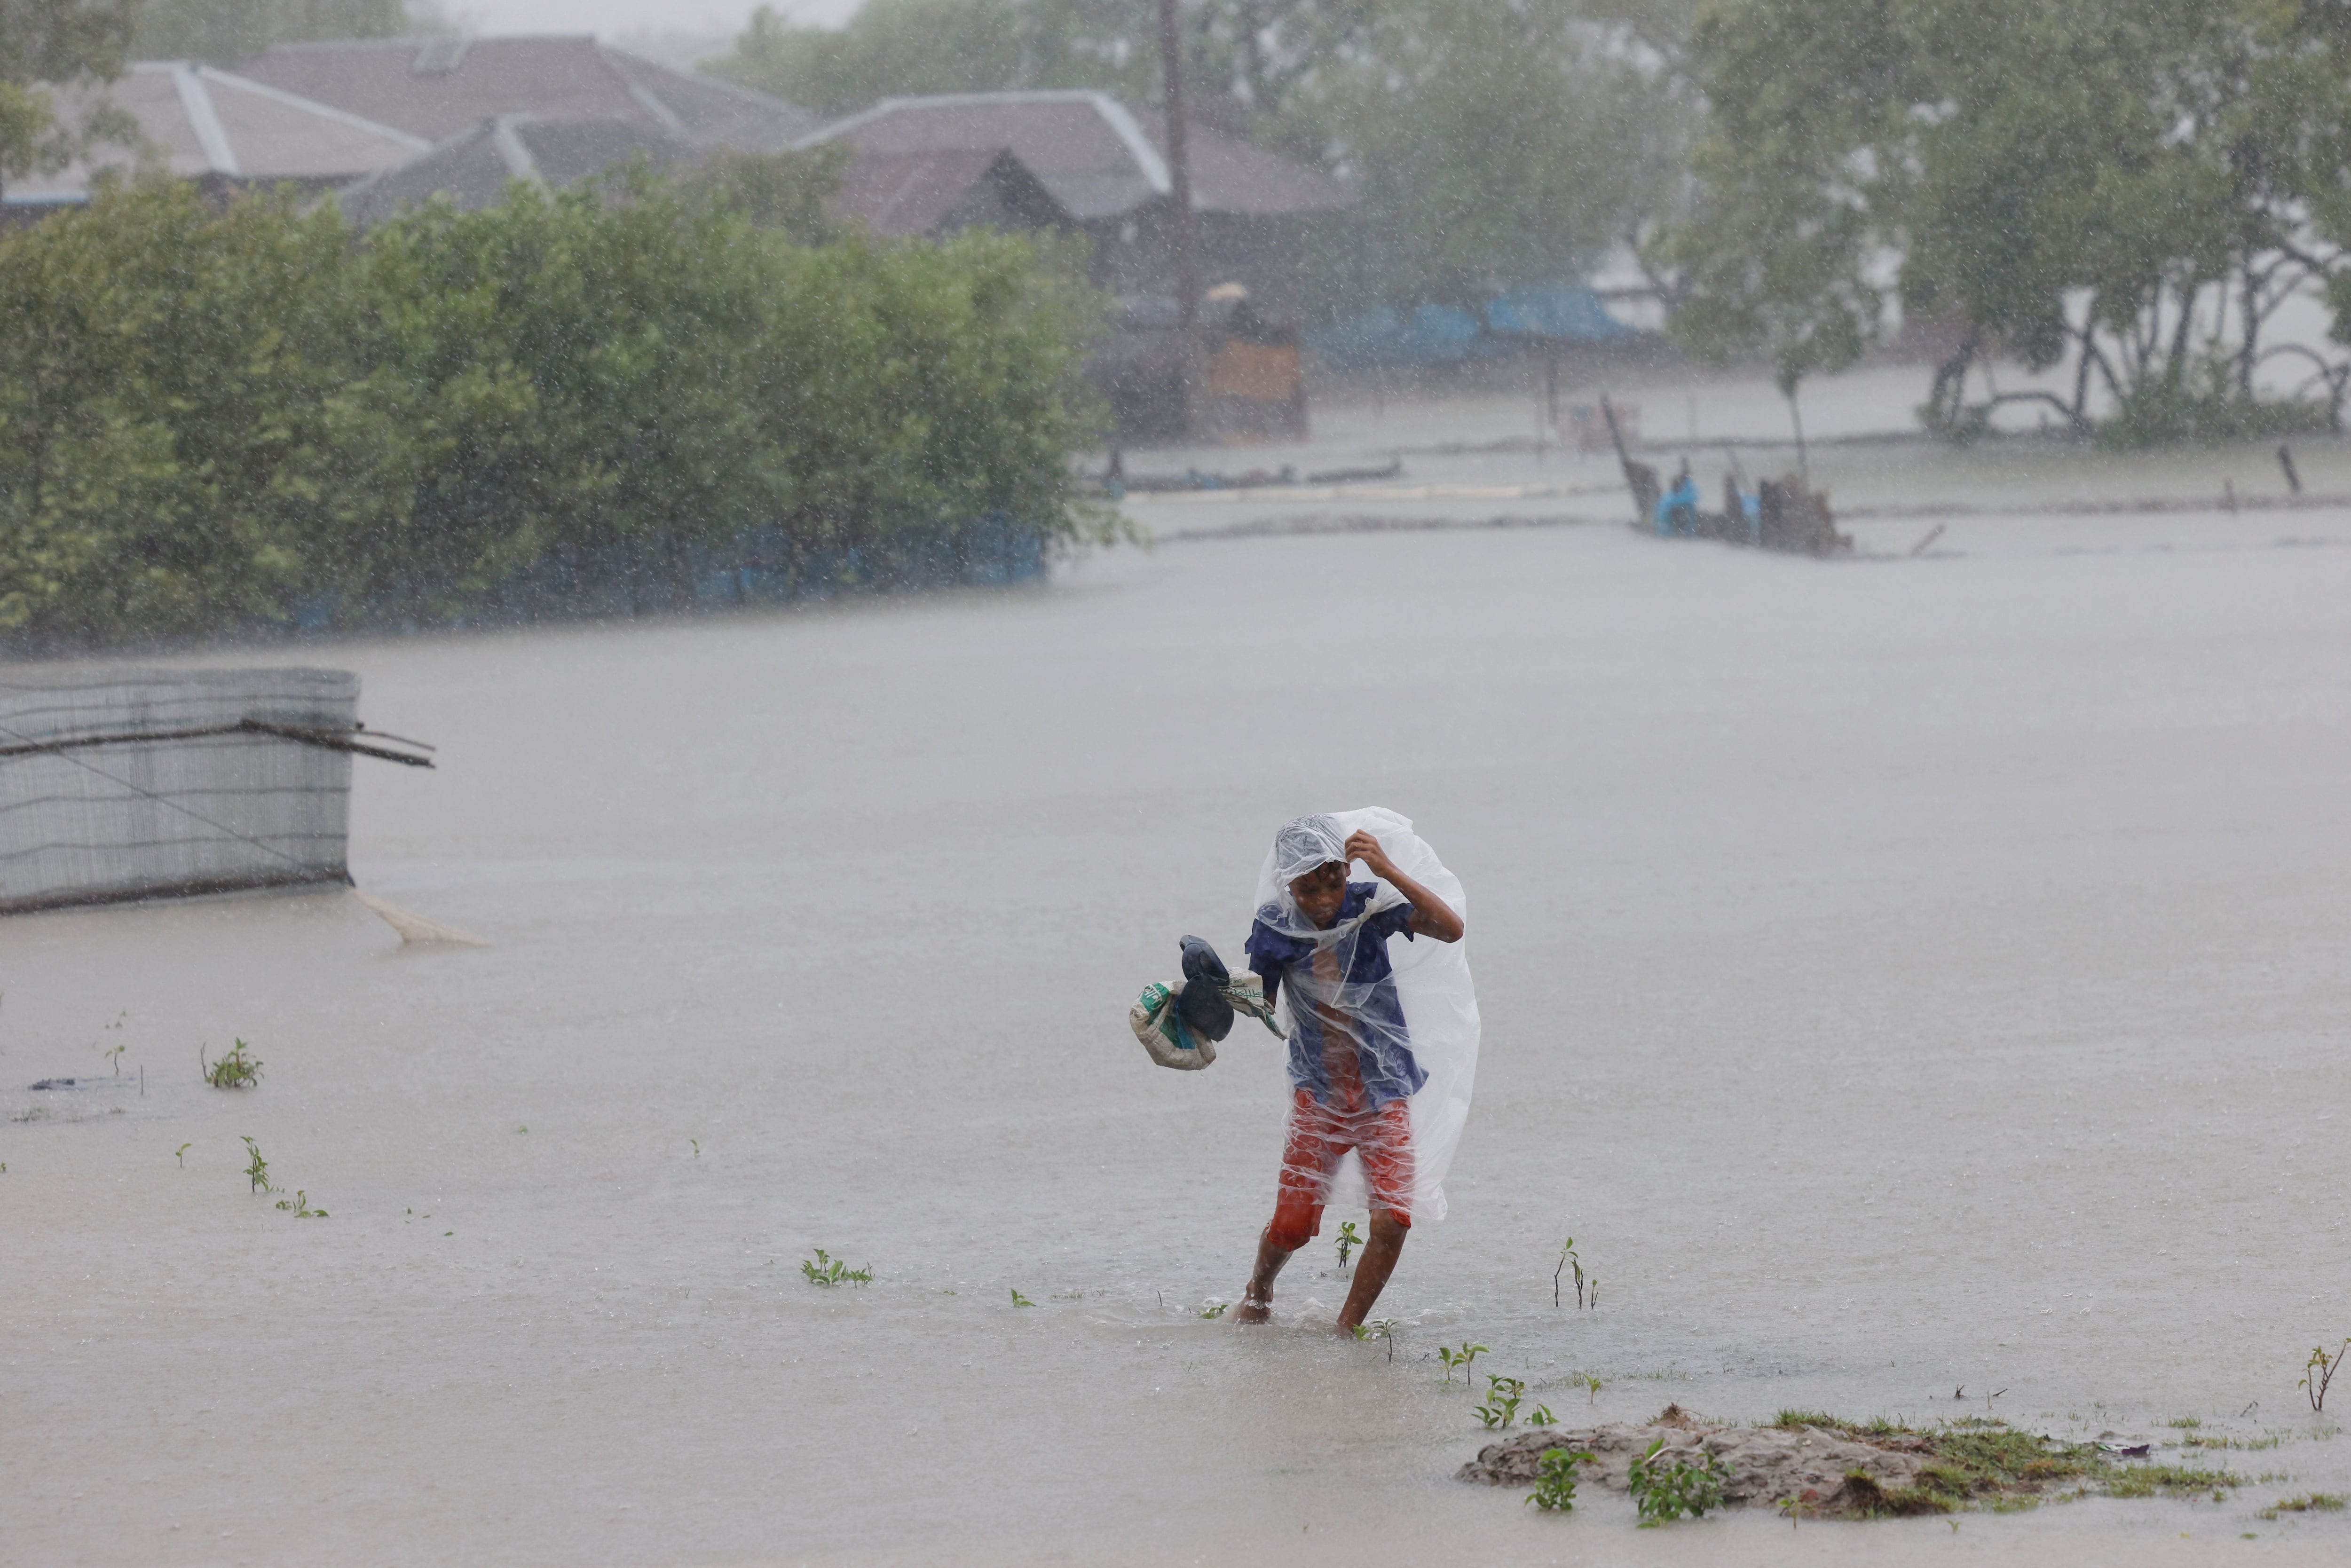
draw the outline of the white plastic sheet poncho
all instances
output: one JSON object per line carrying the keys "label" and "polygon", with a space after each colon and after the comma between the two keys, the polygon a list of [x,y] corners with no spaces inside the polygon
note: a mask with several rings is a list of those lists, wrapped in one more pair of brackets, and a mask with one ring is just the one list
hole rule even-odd
{"label": "white plastic sheet poncho", "polygon": [[[1464,940],[1447,945],[1427,937],[1388,937],[1387,953],[1403,1023],[1401,1036],[1382,1016],[1375,986],[1348,982],[1365,921],[1406,901],[1384,880],[1361,911],[1327,930],[1316,927],[1299,909],[1290,891],[1290,881],[1343,855],[1343,841],[1358,831],[1371,831],[1400,872],[1438,895],[1467,923],[1469,913],[1461,884],[1405,817],[1385,809],[1365,808],[1301,820],[1280,833],[1257,879],[1256,918],[1276,934],[1331,949],[1335,965],[1290,964],[1280,997],[1293,1050],[1299,1049],[1301,1012],[1313,1007],[1332,1008],[1366,1033],[1358,1045],[1371,1058],[1392,1060],[1400,1046],[1426,1077],[1409,1099],[1415,1171],[1412,1218],[1416,1223],[1441,1219],[1447,1210],[1443,1183],[1467,1120],[1480,1036],[1480,1024]],[[1359,1161],[1344,1158],[1331,1187],[1332,1203],[1360,1204],[1367,1200]],[[1315,968],[1328,968],[1340,978],[1316,977]]]}

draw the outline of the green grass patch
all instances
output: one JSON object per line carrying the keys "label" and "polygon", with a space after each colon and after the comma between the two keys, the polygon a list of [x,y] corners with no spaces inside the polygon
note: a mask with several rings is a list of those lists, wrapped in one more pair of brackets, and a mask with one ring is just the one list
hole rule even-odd
{"label": "green grass patch", "polygon": [[1889,1488],[1858,1469],[1847,1474],[1844,1494],[1854,1515],[1879,1518],[1947,1514],[1965,1510],[2011,1511],[2093,1493],[2118,1497],[2223,1495],[2244,1483],[2244,1478],[2231,1471],[2185,1465],[2123,1462],[2111,1458],[2094,1444],[2072,1443],[2016,1429],[1996,1417],[1963,1416],[1928,1427],[1909,1427],[1880,1418],[1861,1424],[1815,1410],[1784,1409],[1768,1425],[1790,1428],[1813,1427],[1871,1447],[1917,1454],[1922,1461],[1917,1479],[1907,1487]]}
{"label": "green grass patch", "polygon": [[1847,1424],[1838,1418],[1820,1411],[1792,1408],[1782,1408],[1770,1426],[1783,1428],[1801,1428],[1809,1427],[1842,1431]]}
{"label": "green grass patch", "polygon": [[2137,1464],[2130,1465],[2110,1465],[2101,1490],[2117,1498],[2141,1498],[2158,1495],[2186,1497],[2210,1491],[2217,1501],[2226,1491],[2241,1484],[2241,1478],[2231,1471],[2172,1464]]}
{"label": "green grass patch", "polygon": [[2259,1513],[2263,1520],[2275,1521],[2283,1514],[2317,1511],[2336,1512],[2343,1511],[2350,1501],[2343,1494],[2325,1493],[2311,1493],[2301,1497],[2282,1499]]}
{"label": "green grass patch", "polygon": [[2283,1434],[2273,1433],[2261,1437],[2190,1435],[2179,1438],[2178,1446],[2183,1448],[2211,1449],[2228,1449],[2255,1451],[2278,1448],[2284,1440]]}

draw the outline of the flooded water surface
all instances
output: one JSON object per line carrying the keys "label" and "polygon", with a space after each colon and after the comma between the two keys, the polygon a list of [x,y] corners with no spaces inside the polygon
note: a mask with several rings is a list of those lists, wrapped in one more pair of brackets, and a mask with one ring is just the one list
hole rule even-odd
{"label": "flooded water surface", "polygon": [[[2002,517],[1956,520],[1937,554],[1824,563],[1646,540],[1616,524],[1174,543],[1083,560],[1047,588],[705,621],[324,647],[304,657],[359,671],[369,723],[442,747],[435,772],[360,766],[351,831],[360,887],[495,946],[420,949],[340,893],[48,915],[0,928],[0,1201],[9,1330],[0,1359],[0,1559],[27,1563],[1450,1563],[1863,1560],[1876,1552],[2184,1563],[2246,1532],[2317,1562],[2351,1545],[2340,1518],[2258,1519],[2274,1499],[2351,1481],[2351,1450],[2294,1386],[2312,1343],[2351,1334],[2346,856],[2351,517],[2211,513],[2132,519]],[[1269,1329],[1200,1316],[1238,1292],[1273,1195],[1283,1088],[1278,1046],[1240,1030],[1207,1072],[1159,1071],[1126,1033],[1124,1008],[1198,933],[1238,963],[1258,861],[1285,817],[1366,804],[1405,812],[1466,883],[1485,1049],[1446,1221],[1416,1228],[1384,1301],[1394,1343],[1337,1342],[1336,1212],[1284,1277]],[[2226,1501],[2085,1501],[2023,1515],[1827,1527],[1738,1517],[1639,1534],[1615,1498],[1557,1520],[1450,1477],[1489,1437],[1435,1351],[1468,1341],[1564,1418],[1646,1419],[1667,1403],[1741,1420],[1792,1406],[1926,1421],[1987,1413],[2062,1437],[2224,1435],[2271,1447],[2198,1454],[2246,1477]],[[196,1061],[243,1039],[266,1067],[251,1091],[204,1087]],[[325,1218],[299,1218],[249,1188],[246,1135]],[[1553,1305],[1553,1268],[1571,1236],[1599,1301]],[[107,1076],[113,1045],[137,1088],[32,1092],[51,1075]],[[872,1280],[816,1287],[799,1268],[820,1247]]]}

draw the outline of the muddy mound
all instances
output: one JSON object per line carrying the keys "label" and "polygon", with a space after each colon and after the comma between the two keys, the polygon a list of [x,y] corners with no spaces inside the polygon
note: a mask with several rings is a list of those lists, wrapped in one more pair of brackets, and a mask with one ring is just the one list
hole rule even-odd
{"label": "muddy mound", "polygon": [[1886,1517],[2008,1505],[2023,1497],[2059,1500],[2094,1494],[2125,1497],[2220,1495],[2243,1482],[2234,1471],[2146,1460],[2149,1443],[2073,1443],[2018,1430],[1995,1418],[1962,1417],[1921,1429],[1877,1420],[1864,1425],[1817,1412],[1789,1410],[1770,1427],[1748,1427],[1711,1422],[1670,1405],[1649,1424],[1531,1429],[1490,1445],[1458,1471],[1458,1479],[1496,1486],[1532,1486],[1542,1454],[1554,1448],[1592,1453],[1578,1479],[1628,1492],[1628,1467],[1653,1442],[1662,1442],[1661,1462],[1696,1462],[1700,1454],[1711,1455],[1725,1469],[1724,1500],[1729,1506],[1779,1505],[1810,1516]]}
{"label": "muddy mound", "polygon": [[1596,1461],[1581,1468],[1581,1479],[1625,1493],[1629,1463],[1662,1437],[1661,1461],[1695,1460],[1700,1452],[1713,1455],[1729,1471],[1723,1493],[1729,1506],[1771,1505],[1794,1498],[1809,1511],[1825,1514],[1873,1512],[1886,1494],[1907,1492],[1915,1487],[1925,1460],[1915,1447],[1880,1447],[1814,1427],[1741,1427],[1702,1424],[1671,1408],[1656,1424],[1642,1426],[1616,1423],[1593,1427],[1531,1429],[1488,1446],[1456,1473],[1459,1479],[1498,1486],[1533,1484],[1541,1454],[1553,1448],[1590,1451]]}

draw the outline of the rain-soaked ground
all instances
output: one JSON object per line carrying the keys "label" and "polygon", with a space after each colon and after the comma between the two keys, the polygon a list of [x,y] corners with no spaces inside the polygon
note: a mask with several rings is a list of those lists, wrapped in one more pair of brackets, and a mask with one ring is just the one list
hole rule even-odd
{"label": "rain-soaked ground", "polygon": [[[1854,526],[1880,558],[1825,563],[1638,538],[1596,497],[1536,498],[1607,522],[1176,542],[1081,560],[1050,586],[709,620],[319,646],[299,656],[360,671],[368,721],[443,747],[435,773],[360,765],[351,855],[361,887],[496,945],[420,950],[340,893],[21,917],[0,925],[1,1559],[13,1563],[1519,1563],[2341,1561],[2346,1516],[2258,1517],[2281,1496],[2351,1490],[2351,1446],[2294,1386],[2313,1343],[2351,1334],[2346,859],[2351,509],[2029,515],[2035,498],[2283,491],[2269,448],[2158,458],[1828,445],[1812,462],[1839,494],[1944,504],[1949,531],[1918,559],[1913,515]],[[1416,1229],[1381,1312],[1399,1319],[1393,1349],[1328,1335],[1343,1289],[1326,1238],[1292,1264],[1269,1330],[1196,1315],[1238,1291],[1271,1197],[1281,1093],[1276,1048],[1241,1033],[1205,1074],[1155,1070],[1124,1030],[1123,1008],[1196,931],[1236,956],[1266,835],[1291,813],[1367,803],[1405,811],[1466,882],[1486,1050],[1447,1221]],[[1668,1402],[1740,1420],[1794,1406],[1924,1422],[1988,1411],[2040,1432],[2241,1441],[2168,1455],[2241,1474],[2226,1500],[2084,1501],[2019,1514],[1846,1526],[1739,1516],[1639,1533],[1615,1498],[1552,1519],[1450,1476],[1487,1437],[1434,1353],[1467,1339],[1566,1418],[1645,1419]],[[1476,410],[1332,410],[1311,462],[1476,434]],[[1604,464],[1533,453],[1405,457],[1427,485],[1601,485]],[[1326,504],[1333,515],[1533,516],[1520,499]],[[244,1134],[325,1218],[299,1219],[246,1187]],[[196,1060],[242,1038],[266,1065],[255,1090],[203,1087]],[[1568,1236],[1600,1286],[1596,1310],[1553,1307],[1552,1269]],[[2300,452],[2308,489],[2351,488],[2351,453]],[[798,1265],[820,1247],[873,1280],[818,1289]],[[36,1078],[107,1073],[117,1043],[124,1086],[33,1093]],[[1212,507],[1159,500],[1134,511],[1165,532]]]}

